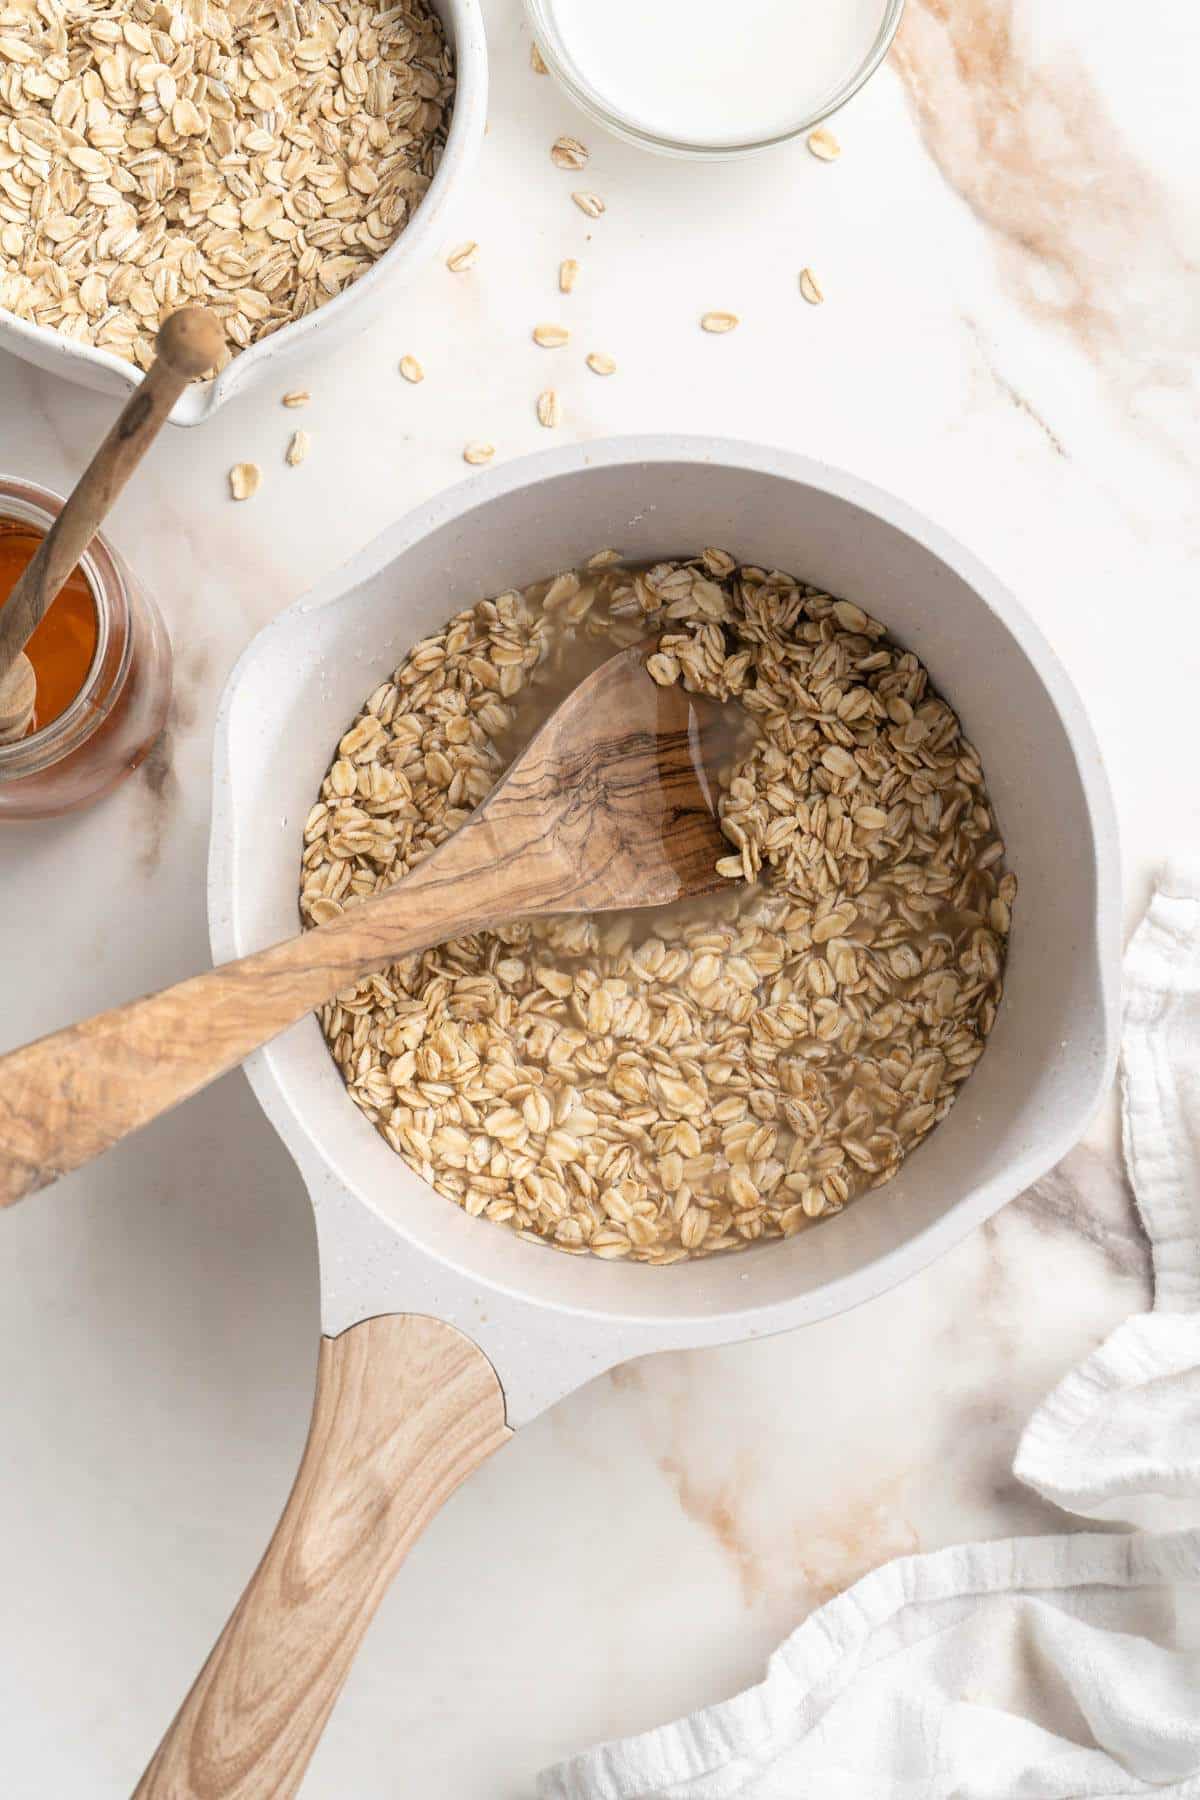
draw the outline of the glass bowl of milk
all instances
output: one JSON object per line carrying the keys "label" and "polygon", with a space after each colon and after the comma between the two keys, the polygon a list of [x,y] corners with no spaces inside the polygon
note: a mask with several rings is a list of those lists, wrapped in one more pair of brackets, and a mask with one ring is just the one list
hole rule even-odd
{"label": "glass bowl of milk", "polygon": [[544,62],[582,109],[619,137],[664,154],[722,159],[749,155],[803,134],[834,112],[860,88],[885,57],[899,22],[904,0],[733,0],[592,0],[524,0]]}

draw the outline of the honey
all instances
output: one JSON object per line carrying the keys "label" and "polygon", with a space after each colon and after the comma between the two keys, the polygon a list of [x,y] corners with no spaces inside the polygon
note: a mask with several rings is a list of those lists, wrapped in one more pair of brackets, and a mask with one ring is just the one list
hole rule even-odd
{"label": "honey", "polygon": [[[56,817],[95,803],[122,783],[140,766],[165,725],[171,694],[171,652],[163,621],[151,595],[103,533],[97,533],[25,647],[36,678],[33,726],[21,737],[0,743],[0,823]],[[5,600],[62,509],[61,498],[18,477],[0,474],[0,600]]]}
{"label": "honey", "polygon": [[[92,667],[99,639],[98,615],[92,589],[82,569],[77,565],[28,641],[25,652],[33,667],[37,683],[33,731],[41,730],[63,714],[81,690]],[[0,520],[0,605],[5,601],[40,544],[42,535],[17,522]]]}

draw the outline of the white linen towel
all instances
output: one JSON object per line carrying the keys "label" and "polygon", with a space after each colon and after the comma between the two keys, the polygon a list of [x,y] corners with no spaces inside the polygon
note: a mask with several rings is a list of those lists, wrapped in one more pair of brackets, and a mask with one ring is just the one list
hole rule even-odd
{"label": "white linen towel", "polygon": [[[765,1682],[739,1697],[669,1726],[583,1753],[539,1778],[539,1800],[1080,1800],[1200,1795],[1200,1650],[1182,1647],[1200,1595],[1200,1528],[1157,1535],[1087,1533],[967,1545],[886,1564],[810,1616],[770,1660]],[[1122,1068],[1125,1157],[1154,1258],[1155,1310],[1127,1322],[1050,1394],[1024,1432],[1014,1467],[1019,1478],[1067,1510],[1099,1516],[1148,1494],[1200,1500],[1200,868],[1172,867],[1164,875],[1127,954]]]}

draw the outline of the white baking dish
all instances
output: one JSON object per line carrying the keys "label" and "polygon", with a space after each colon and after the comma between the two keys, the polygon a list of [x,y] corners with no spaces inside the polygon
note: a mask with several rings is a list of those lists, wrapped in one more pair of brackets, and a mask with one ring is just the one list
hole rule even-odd
{"label": "white baking dish", "polygon": [[[455,57],[457,79],[454,105],[444,154],[426,196],[396,243],[355,283],[314,311],[236,355],[215,380],[190,386],[172,409],[169,422],[183,427],[202,423],[228,399],[320,348],[334,348],[368,327],[400,290],[404,280],[426,252],[452,196],[468,179],[482,141],[486,121],[488,82],[486,39],[479,0],[430,0],[443,22]],[[124,398],[142,379],[137,367],[112,352],[75,343],[50,329],[19,319],[0,307],[0,347],[44,369],[92,389]]]}

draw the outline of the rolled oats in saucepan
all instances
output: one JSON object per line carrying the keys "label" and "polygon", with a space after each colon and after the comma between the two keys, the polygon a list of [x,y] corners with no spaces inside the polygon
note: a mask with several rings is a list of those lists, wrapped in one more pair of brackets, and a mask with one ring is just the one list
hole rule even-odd
{"label": "rolled oats in saucepan", "polygon": [[1003,869],[1003,848],[976,754],[921,664],[858,606],[710,549],[697,559],[632,570],[606,551],[580,570],[481,603],[420,644],[372,695],[342,740],[307,823],[300,909],[314,925],[398,879],[461,824],[566,691],[614,648],[656,636],[647,672],[742,708],[742,745],[721,783],[728,891],[665,910],[521,923],[440,946],[361,982],[322,1012],[322,1027],[353,1099],[412,1168],[465,1210],[567,1251],[662,1264],[794,1234],[886,1180],[946,1113],[981,1055],[998,1006],[1016,877]]}
{"label": "rolled oats in saucepan", "polygon": [[362,275],[396,240],[427,190],[445,141],[454,86],[452,60],[441,23],[425,0],[380,4],[361,0],[123,0],[120,5],[81,0],[0,0],[0,308],[148,367],[160,318],[186,302],[205,304],[219,316],[234,351],[317,308]]}

